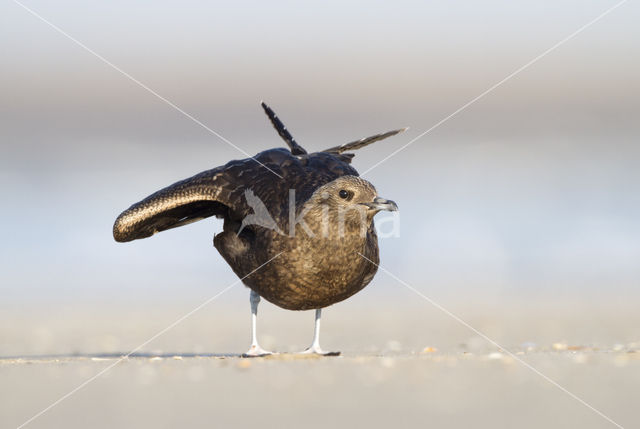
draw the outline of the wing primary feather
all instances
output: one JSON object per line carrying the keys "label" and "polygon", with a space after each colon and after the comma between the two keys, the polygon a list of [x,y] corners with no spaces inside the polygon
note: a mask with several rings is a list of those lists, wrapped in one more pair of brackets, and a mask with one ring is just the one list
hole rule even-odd
{"label": "wing primary feather", "polygon": [[307,154],[307,151],[298,144],[272,109],[265,103],[261,101],[261,106],[262,106],[266,114],[269,118],[272,124],[282,139],[286,142],[290,149],[293,155],[302,155]]}
{"label": "wing primary feather", "polygon": [[382,140],[400,133],[405,131],[409,128],[402,128],[371,136],[354,141],[348,143],[323,150],[323,152],[334,153],[340,154],[344,152],[352,150],[356,150],[378,141]]}

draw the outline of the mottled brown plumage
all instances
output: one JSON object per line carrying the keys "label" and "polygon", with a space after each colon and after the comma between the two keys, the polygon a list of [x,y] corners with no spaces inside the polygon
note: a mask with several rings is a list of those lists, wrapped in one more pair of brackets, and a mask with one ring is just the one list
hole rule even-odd
{"label": "mottled brown plumage", "polygon": [[[263,107],[278,132],[291,149],[278,148],[264,151],[251,158],[236,160],[168,186],[133,205],[117,218],[113,228],[115,241],[124,242],[147,237],[157,232],[180,226],[212,216],[224,219],[223,231],[214,237],[214,245],[235,272],[249,288],[272,303],[290,310],[319,309],[343,300],[365,287],[374,276],[379,258],[377,240],[372,217],[380,210],[396,210],[395,203],[378,198],[374,186],[358,177],[358,173],[350,164],[353,154],[342,152],[359,148],[402,131],[397,130],[359,140],[323,151],[309,154],[296,142],[272,110],[263,103]],[[256,214],[249,200],[259,198],[275,223],[270,227],[245,221]],[[291,210],[289,202],[292,191],[295,196],[295,205]],[[256,269],[277,255],[277,259],[252,273]]]}
{"label": "mottled brown plumage", "polygon": [[[280,229],[286,233],[278,233],[266,228],[245,228],[238,237],[236,228],[227,228],[213,239],[215,246],[239,277],[243,277],[269,259],[282,252],[274,263],[268,264],[245,279],[245,284],[269,301],[281,307],[292,310],[304,310],[322,308],[343,300],[356,293],[369,283],[376,271],[376,266],[362,257],[360,253],[378,264],[378,253],[377,238],[372,222],[375,210],[362,206],[364,221],[361,228],[361,214],[358,206],[360,202],[371,202],[376,198],[375,189],[367,182],[355,176],[342,176],[322,186],[304,203],[297,208],[296,216],[307,210],[303,217],[304,223],[296,223],[293,237],[290,233],[289,219],[281,218]],[[337,195],[342,190],[356,193],[351,201],[345,201]],[[344,207],[344,227],[340,232],[340,214]],[[323,212],[327,212],[327,220],[323,222]]]}

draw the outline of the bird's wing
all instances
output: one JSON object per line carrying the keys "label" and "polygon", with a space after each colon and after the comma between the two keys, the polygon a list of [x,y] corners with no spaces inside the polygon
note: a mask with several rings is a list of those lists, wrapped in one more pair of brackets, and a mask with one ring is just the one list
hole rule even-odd
{"label": "bird's wing", "polygon": [[272,124],[282,139],[286,142],[290,149],[293,155],[302,155],[307,154],[307,151],[298,144],[282,122],[271,108],[263,102],[260,103],[269,118]]}
{"label": "bird's wing", "polygon": [[195,176],[178,182],[158,191],[139,202],[134,204],[118,216],[113,227],[113,235],[116,241],[125,242],[148,237],[158,232],[185,225],[212,216],[227,216],[236,214],[240,217],[247,211],[245,201],[242,197],[243,189],[229,177],[229,170],[228,165],[203,172]]}
{"label": "bird's wing", "polygon": [[[291,154],[296,155],[306,155],[307,151],[298,144],[282,122],[271,108],[263,102],[260,103],[277,132],[290,148]],[[405,131],[409,128],[402,128],[371,136],[330,148],[321,151],[339,155],[347,151],[359,149],[375,142],[379,141]],[[353,155],[349,154],[345,154],[343,161],[349,163]]]}
{"label": "bird's wing", "polygon": [[322,151],[324,152],[339,154],[347,151],[359,149],[373,143],[403,132],[407,130],[407,128],[402,128],[375,135],[341,145],[326,149]]}

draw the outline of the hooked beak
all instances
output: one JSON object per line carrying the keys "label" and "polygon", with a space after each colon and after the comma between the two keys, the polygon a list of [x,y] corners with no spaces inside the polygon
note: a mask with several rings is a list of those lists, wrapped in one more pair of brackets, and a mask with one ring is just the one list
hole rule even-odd
{"label": "hooked beak", "polygon": [[370,209],[378,211],[384,210],[391,211],[398,211],[398,206],[394,201],[383,199],[385,198],[376,197],[373,202],[367,203],[361,203],[366,206]]}

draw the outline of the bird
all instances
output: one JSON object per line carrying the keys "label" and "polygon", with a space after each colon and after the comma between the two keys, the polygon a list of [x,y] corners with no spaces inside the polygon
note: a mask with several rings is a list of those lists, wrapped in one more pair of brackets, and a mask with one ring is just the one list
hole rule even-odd
{"label": "bird", "polygon": [[348,298],[361,290],[370,283],[376,273],[379,262],[379,249],[373,218],[379,211],[397,211],[399,206],[393,201],[379,197],[374,186],[360,176],[352,165],[353,151],[404,131],[406,128],[389,131],[316,152],[309,153],[299,145],[272,109],[262,101],[261,105],[276,131],[289,147],[265,150],[249,158],[231,161],[221,166],[205,171],[161,189],[129,207],[118,216],[113,227],[113,237],[118,242],[128,242],[149,237],[159,232],[189,224],[213,216],[223,219],[223,231],[214,235],[213,244],[234,272],[250,290],[251,326],[251,345],[244,357],[266,356],[275,353],[261,348],[257,338],[257,311],[261,298],[287,310],[316,310],[312,344],[301,353],[333,357],[341,353],[326,351],[320,347],[320,325],[322,309]]}

